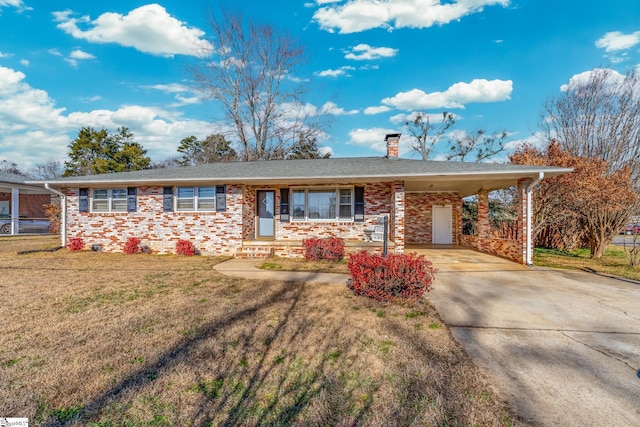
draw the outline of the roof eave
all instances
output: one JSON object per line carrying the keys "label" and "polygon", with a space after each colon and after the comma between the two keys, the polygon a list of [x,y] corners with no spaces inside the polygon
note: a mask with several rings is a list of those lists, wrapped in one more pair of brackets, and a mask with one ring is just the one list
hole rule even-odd
{"label": "roof eave", "polygon": [[107,185],[122,184],[155,185],[186,183],[211,182],[212,181],[228,183],[265,184],[286,182],[291,183],[323,183],[335,181],[382,181],[428,179],[435,179],[439,178],[448,179],[456,178],[462,180],[474,177],[512,177],[516,179],[531,177],[537,177],[541,171],[548,177],[556,176],[560,174],[571,172],[573,169],[563,168],[553,168],[545,167],[522,171],[507,170],[503,171],[438,172],[430,173],[398,174],[343,175],[300,177],[282,176],[260,177],[216,177],[186,178],[161,178],[151,179],[147,178],[133,179],[83,179],[79,177],[74,179],[39,181],[26,181],[27,185],[42,185],[46,182],[50,185],[65,187],[81,185]]}

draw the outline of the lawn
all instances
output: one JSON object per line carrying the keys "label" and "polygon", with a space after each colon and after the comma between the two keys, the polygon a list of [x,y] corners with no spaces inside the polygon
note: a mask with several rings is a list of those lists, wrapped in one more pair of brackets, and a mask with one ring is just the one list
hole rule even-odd
{"label": "lawn", "polygon": [[589,258],[589,249],[581,249],[565,251],[549,249],[535,248],[534,253],[534,265],[547,267],[577,269],[594,272],[601,274],[621,277],[633,280],[640,280],[640,268],[631,266],[628,260],[623,247],[615,245],[610,245],[605,251],[603,258],[598,260]]}
{"label": "lawn", "polygon": [[6,237],[0,239],[2,334],[0,334],[0,416],[29,418],[31,425],[148,426],[279,425],[405,426],[410,425],[510,425],[519,423],[494,393],[486,379],[459,347],[428,303],[413,306],[383,305],[351,294],[344,285],[324,285],[242,280],[223,276],[212,269],[220,258],[114,254],[85,251],[73,253],[66,250],[15,255],[18,250],[56,246],[56,241]]}

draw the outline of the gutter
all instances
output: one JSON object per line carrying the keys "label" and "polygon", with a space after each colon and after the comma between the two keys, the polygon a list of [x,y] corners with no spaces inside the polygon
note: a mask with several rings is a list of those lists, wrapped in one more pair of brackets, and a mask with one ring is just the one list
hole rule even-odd
{"label": "gutter", "polygon": [[44,187],[49,191],[61,197],[61,222],[60,226],[61,246],[64,247],[66,246],[66,196],[61,192],[50,187],[49,183],[44,183]]}
{"label": "gutter", "polygon": [[537,186],[541,182],[544,177],[544,172],[539,172],[538,178],[533,181],[527,186],[525,190],[527,198],[526,215],[526,224],[527,228],[526,239],[526,265],[530,266],[533,265],[532,259],[533,253],[532,219],[533,214],[532,197],[532,192],[533,188]]}

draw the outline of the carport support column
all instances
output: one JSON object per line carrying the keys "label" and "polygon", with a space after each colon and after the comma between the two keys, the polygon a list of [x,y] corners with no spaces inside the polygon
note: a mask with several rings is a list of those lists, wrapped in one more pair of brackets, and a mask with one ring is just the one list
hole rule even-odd
{"label": "carport support column", "polygon": [[481,189],[478,193],[478,200],[477,227],[478,249],[483,252],[485,251],[485,241],[489,235],[489,209],[488,190]]}
{"label": "carport support column", "polygon": [[530,200],[529,199],[527,189],[532,180],[527,178],[518,179],[517,187],[518,205],[518,233],[517,237],[521,250],[521,264],[528,265],[528,242],[530,234],[531,222],[529,211]]}
{"label": "carport support column", "polygon": [[19,233],[19,188],[12,188],[11,197],[11,210],[10,214],[11,220],[11,235],[15,235]]}
{"label": "carport support column", "polygon": [[405,191],[404,182],[398,181],[393,183],[392,194],[392,217],[389,225],[392,226],[392,233],[395,246],[395,253],[404,253],[405,237]]}

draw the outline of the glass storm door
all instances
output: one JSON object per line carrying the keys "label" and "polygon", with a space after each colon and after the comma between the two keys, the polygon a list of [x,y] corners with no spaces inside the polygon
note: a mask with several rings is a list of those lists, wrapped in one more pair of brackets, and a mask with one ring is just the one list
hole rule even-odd
{"label": "glass storm door", "polygon": [[257,206],[258,222],[257,237],[263,239],[274,239],[275,223],[275,191],[271,190],[257,190]]}

